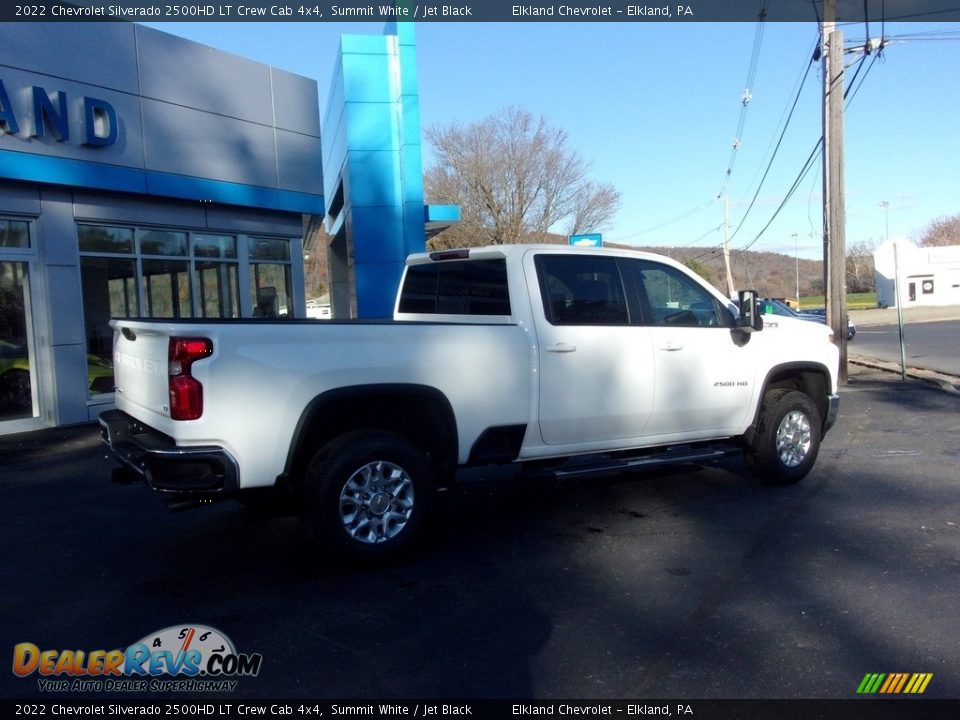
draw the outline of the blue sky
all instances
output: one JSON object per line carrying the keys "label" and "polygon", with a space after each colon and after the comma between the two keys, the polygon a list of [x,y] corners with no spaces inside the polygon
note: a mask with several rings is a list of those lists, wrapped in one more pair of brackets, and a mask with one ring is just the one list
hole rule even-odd
{"label": "blue sky", "polygon": [[[591,178],[612,183],[623,195],[623,205],[604,240],[641,245],[691,245],[706,249],[722,242],[722,204],[717,200],[729,165],[757,33],[757,24],[548,23],[422,23],[416,29],[422,124],[427,126],[476,121],[510,105],[521,106],[568,132],[570,145],[592,162]],[[856,81],[864,80],[845,113],[847,243],[884,239],[888,218],[890,238],[913,238],[935,218],[960,213],[960,24],[887,23],[888,46],[867,73],[868,59]],[[817,42],[817,24],[811,23],[765,23],[740,144],[727,185],[732,232],[742,225],[730,243],[736,250],[754,241],[785,197],[821,134],[821,65],[810,69],[781,145],[752,209],[746,214]],[[153,27],[318,80],[323,105],[341,34],[379,34],[381,26],[374,23],[157,23]],[[819,158],[792,197],[752,248],[811,257],[821,257],[821,173]],[[864,43],[864,25],[843,26],[847,48]],[[852,78],[861,55],[847,53],[848,79]],[[871,23],[870,36],[880,37],[880,25]]]}

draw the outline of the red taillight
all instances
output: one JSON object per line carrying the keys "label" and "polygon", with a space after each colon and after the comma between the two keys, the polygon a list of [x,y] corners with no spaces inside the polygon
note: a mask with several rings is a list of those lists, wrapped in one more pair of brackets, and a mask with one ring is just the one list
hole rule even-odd
{"label": "red taillight", "polygon": [[171,418],[175,420],[196,420],[203,414],[203,389],[201,383],[191,376],[191,367],[193,362],[211,355],[213,350],[213,342],[207,338],[188,338],[172,337],[169,341],[168,363],[170,410]]}

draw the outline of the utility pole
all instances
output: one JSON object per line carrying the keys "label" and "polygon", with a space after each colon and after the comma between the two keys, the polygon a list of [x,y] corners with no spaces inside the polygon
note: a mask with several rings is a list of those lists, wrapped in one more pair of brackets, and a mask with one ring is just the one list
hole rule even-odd
{"label": "utility pole", "polygon": [[847,379],[847,319],[846,298],[844,176],[843,121],[844,83],[843,56],[843,33],[836,28],[836,0],[825,0],[823,20],[821,26],[821,39],[823,66],[823,185],[824,207],[824,281],[828,324],[833,329],[835,341],[840,349],[840,364],[839,381],[844,384]]}
{"label": "utility pole", "polygon": [[792,236],[795,242],[796,283],[796,292],[797,308],[799,311],[800,305],[800,293],[799,270],[799,257],[798,234],[793,232]]}
{"label": "utility pole", "polygon": [[723,254],[725,266],[727,289],[727,294],[730,299],[735,298],[735,289],[731,270],[729,244],[728,197],[725,190],[722,195],[723,199],[723,209],[724,213],[723,220]]}

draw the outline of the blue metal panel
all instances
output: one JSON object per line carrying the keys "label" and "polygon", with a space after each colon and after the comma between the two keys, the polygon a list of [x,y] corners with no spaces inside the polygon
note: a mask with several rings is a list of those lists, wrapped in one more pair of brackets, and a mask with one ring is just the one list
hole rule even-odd
{"label": "blue metal panel", "polygon": [[396,206],[401,204],[401,189],[399,173],[399,153],[388,151],[382,152],[351,152],[349,170],[351,199],[355,213],[360,206]]}
{"label": "blue metal panel", "polygon": [[273,122],[277,128],[320,138],[319,101],[317,83],[307,78],[274,68],[270,68],[273,97],[274,118]]}
{"label": "blue metal panel", "polygon": [[322,160],[321,138],[277,129],[275,136],[278,183],[279,187],[291,192],[323,195]]}
{"label": "blue metal panel", "polygon": [[273,128],[263,125],[214,115],[190,108],[144,99],[143,105],[144,151],[147,170],[260,186],[277,187],[277,174]]}
{"label": "blue metal panel", "polygon": [[419,146],[408,146],[403,149],[402,162],[403,202],[408,203],[415,203],[419,206],[416,211],[418,215],[422,215],[422,209],[424,198],[422,180],[423,175],[421,154]]}
{"label": "blue metal panel", "polygon": [[176,218],[176,225],[184,229],[202,229],[207,227],[207,214],[209,206],[189,200],[177,201],[170,199],[163,203],[157,203],[134,195],[126,196],[108,195],[95,191],[84,191],[75,189],[71,192],[72,202],[72,211],[68,227],[72,224],[74,216],[79,220],[126,222],[134,225],[139,224],[170,225],[172,216]]}
{"label": "blue metal panel", "polygon": [[[53,290],[47,297],[50,308],[51,337],[55,339],[55,344],[62,345],[76,344],[81,345],[85,343],[85,334],[82,312],[76,300],[82,297],[80,274],[77,267],[79,261],[76,243],[62,243],[73,250],[72,266],[50,264],[46,266],[47,281]],[[81,380],[81,389],[87,384]]]}
{"label": "blue metal panel", "polygon": [[399,120],[395,105],[391,103],[350,102],[345,105],[345,121],[348,128],[348,150],[352,152],[359,151],[378,151],[395,148],[399,132]]}
{"label": "blue metal panel", "polygon": [[[355,208],[353,215],[354,260],[358,266],[368,262],[386,262],[403,263],[406,256],[405,249],[402,243],[403,219],[401,207],[393,206],[391,207],[366,207],[361,209]],[[395,293],[396,287],[390,288],[390,294]]]}
{"label": "blue metal panel", "polygon": [[404,95],[401,99],[400,106],[402,121],[401,129],[404,145],[415,146],[419,149],[421,145],[420,130],[421,125],[420,118],[419,96],[415,95]]}
{"label": "blue metal panel", "polygon": [[[186,199],[253,203],[255,207],[322,213],[322,170],[316,82],[142,26],[122,23],[27,23],[0,27],[0,75],[13,106],[3,114],[19,133],[6,135],[0,148],[0,178],[135,193],[155,193],[165,188]],[[32,121],[36,103],[46,108],[46,119],[37,129]],[[70,123],[64,124],[62,98]]]}
{"label": "blue metal panel", "polygon": [[53,78],[69,78],[74,81],[136,95],[138,90],[134,28],[133,23],[99,23],[93,26],[89,23],[0,23],[0,66],[7,65]]}
{"label": "blue metal panel", "polygon": [[[0,195],[2,199],[4,212],[19,213],[25,215],[39,215],[41,211],[39,187],[31,185],[26,186],[18,183],[9,183],[0,181]],[[0,155],[0,164],[4,163],[1,155]]]}
{"label": "blue metal panel", "polygon": [[341,41],[341,54],[324,119],[323,131],[324,187],[329,199],[342,183],[345,193],[342,211],[332,222],[345,227],[354,263],[357,314],[361,317],[389,317],[406,255],[425,248],[422,164],[414,34],[413,23],[388,23],[385,29],[386,37],[344,36]]}
{"label": "blue metal panel", "polygon": [[401,86],[400,90],[402,94],[417,97],[418,95],[418,84],[417,80],[418,76],[415,45],[410,44],[401,44],[399,50],[400,62],[402,70],[401,75]]}
{"label": "blue metal panel", "polygon": [[147,190],[152,194],[183,198],[197,198],[205,201],[262,207],[277,207],[279,201],[277,188],[259,187],[242,184],[211,180],[169,173],[147,172]]}
{"label": "blue metal panel", "polygon": [[412,204],[405,207],[404,220],[404,256],[414,253],[424,252],[426,243],[425,237],[423,215],[423,206],[421,202],[420,204]]}
{"label": "blue metal panel", "polygon": [[[302,234],[302,218],[296,214],[268,212],[258,209],[219,205],[206,205],[206,226],[227,232],[254,234],[284,235],[295,237]],[[291,258],[296,259],[297,255],[291,247]]]}
{"label": "blue metal panel", "polygon": [[424,209],[425,218],[427,222],[449,222],[447,223],[459,222],[461,218],[461,210],[459,205],[427,205]]}
{"label": "blue metal panel", "polygon": [[137,44],[140,73],[140,94],[144,97],[265,125],[273,125],[273,103],[270,80],[270,70],[268,66],[140,25],[136,25]]}
{"label": "blue metal panel", "polygon": [[388,40],[386,37],[373,35],[343,35],[341,38],[341,56],[352,54],[361,54],[384,55],[387,51],[387,44]]}
{"label": "blue metal panel", "polygon": [[321,217],[325,212],[325,201],[323,196],[309,193],[301,193],[279,189],[277,209],[287,211],[308,214],[320,215]]}
{"label": "blue metal panel", "polygon": [[386,55],[359,54],[345,54],[342,59],[343,65],[344,91],[346,102],[383,102],[392,100],[397,93],[393,86],[390,70]]}
{"label": "blue metal panel", "polygon": [[131,192],[146,192],[146,181],[144,172],[140,170],[65,158],[59,158],[0,150],[0,177],[17,180],[84,187],[96,187],[102,189]]}
{"label": "blue metal panel", "polygon": [[389,263],[385,262],[369,262],[356,265],[355,272],[356,301],[358,317],[367,318],[386,318],[392,315],[396,291],[403,271],[404,263],[400,262]]}
{"label": "blue metal panel", "polygon": [[[53,359],[53,366],[56,370],[54,381],[56,386],[54,394],[57,410],[57,424],[64,425],[85,422],[89,420],[87,409],[87,389],[88,381],[87,360],[85,344],[62,345],[54,343],[51,348]],[[76,322],[77,327],[82,327],[82,322]],[[80,307],[77,302],[74,307]]]}
{"label": "blue metal panel", "polygon": [[274,187],[261,187],[185,176],[177,174],[150,172],[61,158],[52,158],[0,150],[0,176],[14,180],[80,187],[90,187],[127,192],[146,193],[195,200],[200,200],[313,214],[324,214],[324,197],[314,194],[279,190]]}

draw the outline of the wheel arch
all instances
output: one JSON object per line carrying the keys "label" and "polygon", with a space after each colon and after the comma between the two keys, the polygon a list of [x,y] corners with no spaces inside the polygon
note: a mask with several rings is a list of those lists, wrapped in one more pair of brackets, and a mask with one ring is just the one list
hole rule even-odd
{"label": "wheel arch", "polygon": [[436,388],[413,384],[372,384],[339,388],[325,392],[310,401],[300,416],[292,439],[282,480],[288,483],[299,484],[315,452],[337,437],[355,430],[380,430],[395,433],[405,438],[428,453],[438,485],[450,484],[458,463],[458,433],[454,411],[447,397]]}
{"label": "wheel arch", "polygon": [[777,389],[795,390],[804,393],[814,402],[821,420],[821,436],[826,432],[829,407],[829,396],[832,389],[830,372],[826,366],[819,363],[798,362],[781,364],[770,369],[763,383],[760,394],[758,395],[752,421],[744,435],[744,439],[747,444],[752,444],[763,406],[763,399],[769,391]]}

